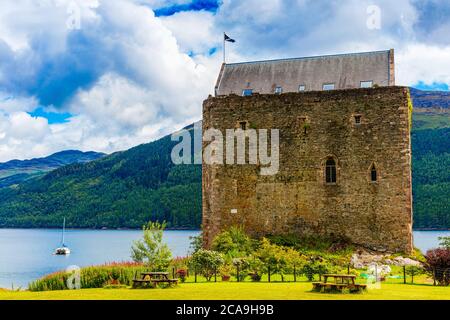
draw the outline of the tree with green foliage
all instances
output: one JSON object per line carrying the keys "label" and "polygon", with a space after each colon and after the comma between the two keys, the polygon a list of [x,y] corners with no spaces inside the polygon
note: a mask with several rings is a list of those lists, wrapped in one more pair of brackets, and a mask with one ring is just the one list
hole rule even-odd
{"label": "tree with green foliage", "polygon": [[304,264],[302,268],[301,269],[301,273],[302,273],[307,277],[308,281],[313,281],[316,274],[320,277],[324,274],[328,273],[330,269],[328,265],[325,262],[312,259],[311,260]]}
{"label": "tree with green foliage", "polygon": [[450,249],[450,237],[448,236],[446,237],[440,237],[438,238],[440,242],[440,246],[444,248]]}
{"label": "tree with green foliage", "polygon": [[405,271],[407,275],[411,276],[411,283],[414,283],[414,277],[417,276],[424,274],[425,272],[424,268],[420,266],[410,265],[405,267]]}
{"label": "tree with green foliage", "polygon": [[131,258],[132,257],[133,261],[144,263],[149,268],[154,271],[165,271],[171,262],[172,256],[170,249],[162,240],[163,234],[166,224],[157,222],[149,222],[148,224],[143,226],[143,238],[133,242]]}
{"label": "tree with green foliage", "polygon": [[199,273],[205,277],[207,281],[210,281],[215,272],[217,272],[220,267],[224,264],[224,259],[222,254],[218,252],[204,249],[200,249],[192,255],[190,262],[191,266],[194,268],[195,272]]}
{"label": "tree with green foliage", "polygon": [[192,251],[193,254],[202,248],[203,248],[203,234],[201,231],[200,234],[196,236],[191,236],[189,237],[190,243],[190,248]]}
{"label": "tree with green foliage", "polygon": [[255,252],[255,256],[263,262],[266,268],[270,268],[270,272],[273,273],[279,274],[284,281],[284,275],[292,272],[294,265],[298,266],[302,264],[303,260],[304,260],[299,252],[291,248],[287,247],[280,246],[272,243],[267,239],[263,238],[260,245],[259,249]]}

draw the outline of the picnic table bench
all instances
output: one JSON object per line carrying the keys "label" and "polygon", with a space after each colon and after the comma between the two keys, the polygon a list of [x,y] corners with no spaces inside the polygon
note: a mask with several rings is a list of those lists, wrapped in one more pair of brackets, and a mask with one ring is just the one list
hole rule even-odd
{"label": "picnic table bench", "polygon": [[[359,292],[367,288],[367,284],[359,284],[355,283],[356,275],[336,274],[323,274],[324,282],[313,282],[313,291],[323,292],[330,291],[338,291],[342,292],[344,289],[348,289],[351,292]],[[328,278],[332,278],[335,280],[328,283]]]}
{"label": "picnic table bench", "polygon": [[136,288],[141,287],[139,288],[148,287],[156,287],[157,284],[164,284],[164,283],[169,285],[176,284],[178,283],[178,279],[169,279],[168,275],[170,274],[167,272],[142,272],[141,271],[139,279],[135,274],[135,279],[133,279],[133,288]]}

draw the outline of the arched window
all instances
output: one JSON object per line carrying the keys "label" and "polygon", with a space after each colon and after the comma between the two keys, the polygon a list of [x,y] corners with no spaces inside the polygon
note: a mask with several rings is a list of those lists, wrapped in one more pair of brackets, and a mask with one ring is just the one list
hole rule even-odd
{"label": "arched window", "polygon": [[325,171],[326,183],[336,183],[336,163],[334,159],[332,158],[330,158],[326,160]]}
{"label": "arched window", "polygon": [[370,171],[370,174],[371,182],[376,182],[377,180],[377,171],[375,165],[376,164],[372,164]]}

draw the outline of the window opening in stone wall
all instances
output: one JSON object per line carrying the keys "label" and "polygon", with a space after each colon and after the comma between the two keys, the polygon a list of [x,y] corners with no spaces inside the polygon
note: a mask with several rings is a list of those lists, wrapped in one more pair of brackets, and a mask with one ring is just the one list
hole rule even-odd
{"label": "window opening in stone wall", "polygon": [[336,183],[337,178],[336,173],[336,163],[334,159],[330,158],[326,161],[325,171],[326,179],[326,183]]}
{"label": "window opening in stone wall", "polygon": [[377,171],[375,165],[376,164],[372,164],[370,172],[371,182],[377,182]]}

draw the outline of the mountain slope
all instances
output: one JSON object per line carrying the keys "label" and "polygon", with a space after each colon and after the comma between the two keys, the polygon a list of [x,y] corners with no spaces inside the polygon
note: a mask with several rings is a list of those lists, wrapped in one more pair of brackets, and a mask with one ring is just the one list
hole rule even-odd
{"label": "mountain slope", "polygon": [[439,109],[443,110],[446,109],[450,109],[450,92],[440,91],[426,91],[410,88],[411,99],[412,98],[414,102],[414,107],[416,110],[427,109]]}
{"label": "mountain slope", "polygon": [[17,184],[35,176],[40,175],[66,165],[74,163],[85,163],[102,157],[106,154],[95,152],[84,152],[76,150],[66,150],[51,155],[47,157],[30,159],[31,160],[12,160],[4,163],[0,163],[0,188]]}
{"label": "mountain slope", "polygon": [[166,220],[169,227],[193,228],[200,226],[201,214],[201,166],[187,165],[176,166],[171,163],[170,154],[173,146],[176,142],[171,142],[170,135],[157,141],[138,146],[123,152],[118,152],[100,159],[83,164],[78,163],[65,166],[50,172],[43,176],[26,181],[16,186],[0,189],[0,227],[55,227],[60,225],[63,216],[66,217],[68,227],[124,227],[137,228],[150,219]]}

